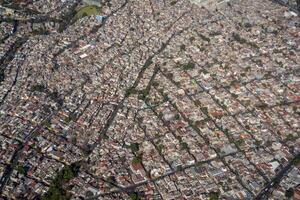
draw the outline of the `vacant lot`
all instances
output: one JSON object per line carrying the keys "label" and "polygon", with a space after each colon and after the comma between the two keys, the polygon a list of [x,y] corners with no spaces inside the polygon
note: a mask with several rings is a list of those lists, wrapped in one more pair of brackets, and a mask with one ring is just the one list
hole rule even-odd
{"label": "vacant lot", "polygon": [[93,5],[89,5],[91,6],[86,6],[79,9],[75,17],[76,20],[87,16],[96,15],[100,13],[101,12],[101,8],[97,6]]}

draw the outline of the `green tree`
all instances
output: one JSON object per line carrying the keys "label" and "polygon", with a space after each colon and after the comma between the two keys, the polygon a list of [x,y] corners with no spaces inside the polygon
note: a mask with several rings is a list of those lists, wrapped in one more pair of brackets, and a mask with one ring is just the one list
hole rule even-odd
{"label": "green tree", "polygon": [[128,195],[130,196],[130,200],[141,200],[143,198],[144,194],[140,192],[132,192]]}
{"label": "green tree", "polygon": [[292,163],[294,166],[298,166],[300,163],[300,155],[299,155],[295,158],[294,159],[292,162]]}
{"label": "green tree", "polygon": [[72,179],[76,177],[79,171],[81,164],[81,162],[76,162],[64,167],[56,176],[53,180],[50,186],[48,191],[40,198],[43,200],[68,200],[72,197],[71,196],[65,188],[64,190],[64,185],[65,185]]}
{"label": "green tree", "polygon": [[142,156],[140,155],[136,156],[135,156],[132,161],[132,164],[138,164],[142,162]]}
{"label": "green tree", "polygon": [[134,152],[138,152],[139,150],[139,144],[137,143],[131,143],[130,146],[131,151]]}
{"label": "green tree", "polygon": [[181,149],[183,150],[188,149],[188,144],[185,142],[180,142]]}
{"label": "green tree", "polygon": [[247,43],[247,40],[243,38],[237,33],[233,33],[233,35],[232,35],[234,40],[240,43],[240,44],[244,44]]}
{"label": "green tree", "polygon": [[63,179],[67,181],[72,179],[74,176],[74,174],[71,168],[69,167],[67,167],[63,172]]}
{"label": "green tree", "polygon": [[17,171],[21,174],[25,174],[26,173],[24,167],[20,165],[18,165],[15,167],[16,171]]}
{"label": "green tree", "polygon": [[171,4],[169,5],[173,6],[178,2],[175,0],[169,3]]}
{"label": "green tree", "polygon": [[294,189],[293,188],[289,188],[289,189],[285,191],[285,196],[289,199],[293,197],[294,195]]}
{"label": "green tree", "polygon": [[219,192],[210,192],[209,195],[209,200],[218,200],[219,198]]}
{"label": "green tree", "polygon": [[33,85],[31,88],[31,91],[36,92],[34,91],[41,92],[45,92],[46,91],[46,87],[42,84],[35,84],[37,85]]}
{"label": "green tree", "polygon": [[200,108],[202,112],[206,115],[208,115],[209,114],[208,109],[207,107],[202,107]]}
{"label": "green tree", "polygon": [[115,177],[116,176],[109,176],[107,179],[107,181],[114,184],[118,182],[117,181]]}
{"label": "green tree", "polygon": [[183,43],[180,47],[181,52],[182,51],[185,51],[186,49],[186,47]]}
{"label": "green tree", "polygon": [[4,69],[0,69],[0,84],[3,80],[4,82],[5,76]]}
{"label": "green tree", "polygon": [[244,142],[244,140],[243,139],[239,139],[235,141],[235,143],[237,146],[241,146]]}
{"label": "green tree", "polygon": [[185,70],[189,70],[194,69],[196,65],[195,64],[194,62],[190,61],[187,63],[182,65],[182,69]]}
{"label": "green tree", "polygon": [[89,16],[88,15],[85,11],[82,15],[82,18]]}
{"label": "green tree", "polygon": [[139,93],[139,99],[144,100],[146,99],[148,95],[148,92],[145,88],[143,91],[142,89]]}

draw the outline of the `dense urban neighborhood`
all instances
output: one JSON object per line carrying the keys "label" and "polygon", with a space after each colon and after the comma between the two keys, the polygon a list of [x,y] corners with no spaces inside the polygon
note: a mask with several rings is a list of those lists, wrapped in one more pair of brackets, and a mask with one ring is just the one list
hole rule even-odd
{"label": "dense urban neighborhood", "polygon": [[0,0],[0,196],[0,200],[17,199],[65,200],[69,199],[134,200],[144,199],[165,200],[218,200],[280,200],[289,199],[300,200],[300,2],[296,0],[189,0],[9,0]]}

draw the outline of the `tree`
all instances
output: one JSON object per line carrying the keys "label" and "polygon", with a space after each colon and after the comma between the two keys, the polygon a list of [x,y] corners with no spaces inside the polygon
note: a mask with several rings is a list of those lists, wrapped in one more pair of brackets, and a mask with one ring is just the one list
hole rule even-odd
{"label": "tree", "polygon": [[188,149],[188,144],[185,142],[180,142],[181,149],[183,150]]}
{"label": "tree", "polygon": [[209,115],[208,108],[206,107],[202,107],[200,108],[202,112],[206,115]]}
{"label": "tree", "polygon": [[169,3],[171,4],[169,5],[173,6],[178,2],[175,0]]}
{"label": "tree", "polygon": [[79,171],[81,164],[81,162],[75,162],[70,165],[66,166],[59,172],[58,173],[52,182],[50,186],[48,191],[40,198],[43,200],[68,200],[72,197],[71,196],[65,188],[64,190],[64,185],[65,185],[72,179],[76,177]]}
{"label": "tree", "polygon": [[5,77],[4,69],[0,69],[0,83],[4,81]]}
{"label": "tree", "polygon": [[248,41],[244,38],[239,35],[239,34],[234,32],[232,35],[234,40],[241,44],[246,44],[254,48],[258,48],[260,47],[256,44],[252,42]]}
{"label": "tree", "polygon": [[109,176],[107,179],[108,182],[111,183],[116,184],[117,182],[116,178],[114,177],[116,176]]}
{"label": "tree", "polygon": [[89,16],[88,15],[85,11],[82,15],[82,18]]}
{"label": "tree", "polygon": [[292,163],[294,166],[298,166],[300,163],[300,156],[298,153],[298,157],[297,155],[292,162]]}
{"label": "tree", "polygon": [[141,90],[139,94],[139,99],[144,100],[146,99],[148,95],[148,91],[145,89],[143,90]]}
{"label": "tree", "polygon": [[71,168],[69,167],[68,167],[64,170],[63,171],[63,179],[65,180],[69,180],[73,178],[74,176],[74,174]]}
{"label": "tree", "polygon": [[241,146],[244,142],[244,140],[243,139],[239,139],[235,141],[235,143],[237,146]]}
{"label": "tree", "polygon": [[209,195],[209,200],[218,200],[219,198],[219,192],[210,192]]}
{"label": "tree", "polygon": [[130,146],[131,151],[134,152],[138,152],[139,150],[139,144],[137,143],[131,143]]}
{"label": "tree", "polygon": [[76,145],[77,143],[77,138],[75,137],[71,137],[70,140],[73,145]]}
{"label": "tree", "polygon": [[286,138],[287,142],[288,141],[294,140],[294,136],[292,134],[288,134]]}
{"label": "tree", "polygon": [[162,153],[163,148],[164,148],[163,144],[159,144],[158,146],[157,144],[157,149],[159,153]]}
{"label": "tree", "polygon": [[43,84],[38,84],[34,85],[31,87],[31,91],[36,92],[34,91],[41,92],[45,92],[46,88]]}
{"label": "tree", "polygon": [[186,47],[183,43],[180,47],[181,52],[182,51],[185,51],[186,49]]}
{"label": "tree", "polygon": [[140,192],[132,192],[128,195],[130,196],[130,200],[141,200],[143,198],[144,194]]}
{"label": "tree", "polygon": [[25,174],[26,173],[24,167],[20,165],[17,165],[15,169],[17,170],[15,171],[17,171],[21,174]]}
{"label": "tree", "polygon": [[85,197],[88,198],[92,198],[94,196],[93,192],[89,191],[88,190],[85,194]]}
{"label": "tree", "polygon": [[132,164],[135,164],[133,165],[138,164],[142,162],[142,156],[140,155],[136,156],[135,156],[132,161]]}
{"label": "tree", "polygon": [[237,33],[233,33],[232,35],[234,40],[240,43],[240,44],[244,44],[247,43],[247,40],[243,38]]}
{"label": "tree", "polygon": [[131,88],[127,88],[129,89],[127,90],[125,95],[128,97],[129,96],[135,94],[137,94],[137,92],[134,87],[129,87]]}
{"label": "tree", "polygon": [[294,194],[294,189],[292,188],[290,188],[285,191],[285,196],[288,198],[292,198]]}
{"label": "tree", "polygon": [[187,62],[189,63],[183,64],[182,68],[184,69],[182,70],[190,70],[195,68],[195,63],[191,61]]}

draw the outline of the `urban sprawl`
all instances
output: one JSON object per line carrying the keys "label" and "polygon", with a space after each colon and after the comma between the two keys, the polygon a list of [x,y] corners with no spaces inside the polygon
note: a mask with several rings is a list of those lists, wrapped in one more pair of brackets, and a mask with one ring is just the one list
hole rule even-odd
{"label": "urban sprawl", "polygon": [[270,0],[193,1],[183,0],[113,0],[100,1],[56,0],[15,1],[1,1],[0,18],[0,199],[121,199],[212,200],[221,199],[232,200],[269,199],[273,200],[300,199],[300,21],[296,0],[285,4]]}

